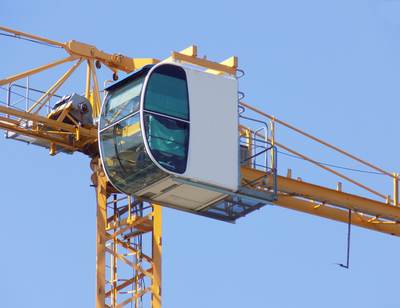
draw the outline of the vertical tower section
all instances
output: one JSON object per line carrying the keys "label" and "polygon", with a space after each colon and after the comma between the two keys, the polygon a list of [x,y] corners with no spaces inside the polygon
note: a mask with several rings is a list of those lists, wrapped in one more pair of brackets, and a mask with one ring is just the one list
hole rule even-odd
{"label": "vertical tower section", "polygon": [[92,178],[93,182],[96,187],[97,199],[97,241],[96,282],[96,308],[103,308],[110,307],[161,308],[161,268],[162,246],[162,212],[159,206],[143,202],[130,196],[118,192],[109,184],[105,175],[98,163],[97,165],[92,163],[92,167],[95,166],[95,172]]}

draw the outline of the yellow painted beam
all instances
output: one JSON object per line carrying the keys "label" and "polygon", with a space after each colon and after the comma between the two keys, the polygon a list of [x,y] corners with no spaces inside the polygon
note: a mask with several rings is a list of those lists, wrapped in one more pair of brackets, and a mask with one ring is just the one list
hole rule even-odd
{"label": "yellow painted beam", "polygon": [[[20,36],[32,39],[63,48],[67,52],[72,56],[66,59],[84,58],[87,60],[98,60],[114,70],[121,70],[128,73],[138,69],[148,64],[154,64],[159,62],[159,59],[149,58],[133,58],[123,55],[115,53],[111,54],[98,49],[92,45],[73,40],[64,43],[42,37],[28,33],[4,27],[0,26],[0,30]],[[55,66],[51,63],[49,67],[44,66],[42,70]],[[38,72],[35,68],[30,74]],[[20,79],[22,75],[18,74],[19,78]],[[57,65],[62,63],[57,63],[54,65]],[[0,81],[0,83],[4,81]]]}
{"label": "yellow painted beam", "polygon": [[53,62],[36,68],[32,69],[26,71],[4,79],[0,80],[0,85],[4,85],[16,81],[25,77],[33,75],[54,67],[64,63],[72,61],[76,59],[76,57],[70,56],[69,57],[59,60]]}
{"label": "yellow painted beam", "polygon": [[162,255],[162,209],[160,205],[153,204],[153,226],[152,249],[153,268],[152,291],[152,308],[161,308],[161,299],[162,289],[161,285],[162,277],[161,261]]}
{"label": "yellow painted beam", "polygon": [[176,60],[184,62],[202,67],[223,73],[227,73],[233,75],[236,73],[236,68],[235,68],[215,62],[200,58],[190,56],[177,52],[172,52],[171,59]]}
{"label": "yellow painted beam", "polygon": [[93,83],[91,92],[92,96],[90,102],[92,106],[92,112],[93,118],[97,118],[100,114],[101,106],[101,100],[99,90],[97,75],[94,66],[94,62],[91,58],[89,61],[89,67],[91,70],[91,75]]}
{"label": "yellow painted beam", "polygon": [[74,56],[81,57],[92,60],[98,60],[102,62],[108,66],[113,69],[121,70],[128,73],[138,69],[148,64],[154,64],[159,62],[159,60],[152,58],[131,58],[127,56],[119,54],[110,54],[102,51],[96,48],[95,46],[73,40],[70,40],[65,45],[65,49],[69,54]]}
{"label": "yellow painted beam", "polygon": [[37,113],[38,113],[58,90],[63,84],[81,64],[83,60],[81,59],[80,59],[70,68],[41,96],[33,105],[29,107],[28,112]]}
{"label": "yellow painted beam", "polygon": [[197,57],[197,50],[198,50],[196,45],[192,45],[180,51],[179,53],[189,56],[193,57]]}
{"label": "yellow painted beam", "polygon": [[[277,177],[277,186],[279,192],[297,196],[301,196],[308,199],[326,203],[343,208],[350,209],[371,215],[395,221],[400,221],[400,208],[393,206],[371,199],[335,190],[321,186],[280,176]],[[261,183],[267,187],[272,187],[273,185],[271,176],[264,177],[266,176],[265,172],[242,166],[241,171],[243,178],[247,181],[255,181],[262,179],[263,183]]]}
{"label": "yellow painted beam", "polygon": [[[46,125],[54,129],[58,129],[74,133],[77,128],[73,125],[72,125],[54,120],[38,115],[27,112],[21,111],[10,107],[0,106],[0,112],[7,115],[14,116],[26,120],[28,120]],[[79,126],[80,135],[91,138],[95,141],[97,138],[97,129],[93,128],[93,129],[84,128]]]}
{"label": "yellow painted beam", "polygon": [[[236,70],[238,66],[238,58],[235,56],[233,56],[219,63],[222,65],[230,67]],[[211,69],[206,70],[207,73],[218,75],[220,75],[223,73],[220,71],[215,70]]]}
{"label": "yellow painted beam", "polygon": [[[300,199],[292,196],[283,195],[279,195],[278,200],[274,203],[279,206],[289,209],[294,210],[329,219],[345,223],[348,223],[348,210],[345,210],[328,206],[324,204],[319,204],[317,205],[309,200]],[[356,226],[364,228],[397,236],[400,236],[400,223],[392,223],[372,221],[368,222],[368,216],[364,219],[358,215],[354,213],[351,217],[351,223]]]}
{"label": "yellow painted beam", "polygon": [[106,269],[106,262],[105,258],[106,254],[106,243],[107,239],[106,235],[107,211],[107,180],[105,175],[100,165],[100,160],[98,160],[99,164],[97,168],[97,185],[96,189],[97,195],[97,222],[96,245],[96,252],[97,256],[96,261],[96,308],[105,308],[105,289],[106,277],[105,273]]}
{"label": "yellow painted beam", "polygon": [[49,149],[53,143],[53,145],[55,145],[59,146],[69,151],[75,151],[79,149],[79,146],[75,146],[68,143],[67,142],[65,138],[61,139],[61,138],[57,139],[55,135],[49,134],[44,134],[40,132],[29,130],[24,129],[19,127],[20,126],[8,126],[0,121],[0,129],[13,132],[22,135],[35,138],[43,141],[48,142]]}

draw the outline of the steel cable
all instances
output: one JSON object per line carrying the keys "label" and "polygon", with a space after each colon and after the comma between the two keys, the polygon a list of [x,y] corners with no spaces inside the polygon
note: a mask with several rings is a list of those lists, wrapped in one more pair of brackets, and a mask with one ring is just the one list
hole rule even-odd
{"label": "steel cable", "polygon": [[43,42],[36,40],[23,37],[19,36],[19,35],[4,33],[5,32],[0,32],[0,35],[3,36],[18,39],[27,41],[35,43],[41,45],[54,48],[63,49],[61,46],[58,46]]}

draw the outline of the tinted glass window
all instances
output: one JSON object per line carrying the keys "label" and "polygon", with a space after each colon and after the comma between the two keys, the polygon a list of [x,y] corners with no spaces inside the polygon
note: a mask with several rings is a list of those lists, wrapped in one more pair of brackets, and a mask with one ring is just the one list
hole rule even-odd
{"label": "tinted glass window", "polygon": [[145,96],[144,109],[155,112],[187,120],[189,120],[189,109],[187,84],[185,71],[181,68],[173,65],[162,65],[155,69],[150,76],[147,84]]}
{"label": "tinted glass window", "polygon": [[150,151],[155,160],[163,167],[168,170],[177,173],[184,173],[186,170],[189,141],[189,111],[188,90],[185,70],[178,66],[167,64],[163,64],[154,69],[148,79],[144,96],[144,119],[145,133]]}
{"label": "tinted glass window", "polygon": [[107,174],[113,185],[123,192],[132,194],[161,179],[167,175],[153,163],[146,152],[140,128],[139,115],[137,114],[116,124],[104,130],[100,134],[100,141],[102,157]]}
{"label": "tinted glass window", "polygon": [[152,154],[159,164],[168,170],[178,173],[183,173],[186,169],[187,156],[189,139],[189,123],[172,119],[157,115],[146,113],[144,116],[144,122],[146,133],[147,141]]}
{"label": "tinted glass window", "polygon": [[116,90],[111,92],[107,97],[103,111],[101,119],[101,129],[106,127],[123,118],[126,116],[139,110],[140,95],[144,79],[144,77],[141,77],[127,84]]}

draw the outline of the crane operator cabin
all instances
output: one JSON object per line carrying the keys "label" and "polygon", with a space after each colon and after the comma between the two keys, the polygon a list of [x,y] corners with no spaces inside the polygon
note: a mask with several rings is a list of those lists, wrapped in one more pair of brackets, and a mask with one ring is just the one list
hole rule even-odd
{"label": "crane operator cabin", "polygon": [[[260,202],[247,199],[246,206],[240,206],[241,199],[238,194],[240,183],[239,143],[238,124],[238,93],[236,76],[226,75],[215,75],[175,63],[160,63],[152,66],[147,66],[107,88],[107,93],[102,108],[100,121],[99,138],[102,164],[109,180],[115,188],[124,193],[166,206],[215,218],[230,221],[244,215]],[[231,202],[232,206],[229,213],[225,212],[226,202]]]}

